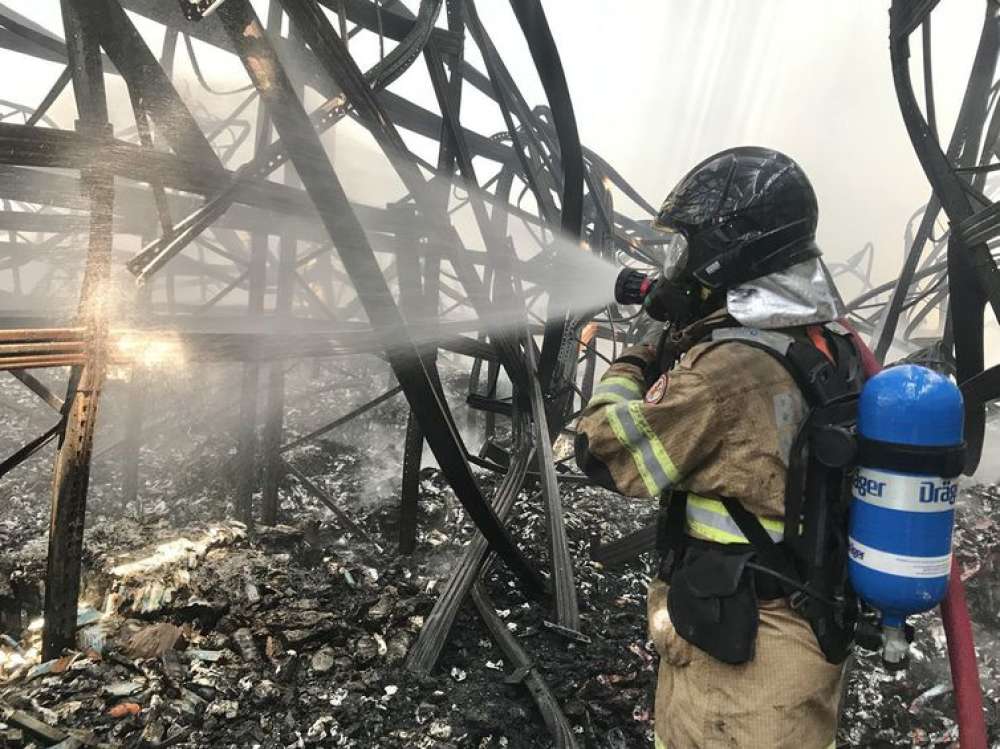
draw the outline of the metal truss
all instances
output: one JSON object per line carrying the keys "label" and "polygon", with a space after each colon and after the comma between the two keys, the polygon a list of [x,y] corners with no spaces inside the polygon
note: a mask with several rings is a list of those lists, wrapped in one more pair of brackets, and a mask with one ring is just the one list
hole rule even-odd
{"label": "metal truss", "polygon": [[[0,228],[5,231],[0,270],[12,273],[0,335],[0,363],[57,410],[58,424],[0,465],[5,474],[54,438],[59,440],[52,520],[44,645],[46,658],[72,644],[90,453],[103,381],[108,365],[134,365],[125,450],[125,502],[135,500],[143,421],[142,393],[151,384],[124,342],[164,335],[201,360],[243,362],[235,503],[247,524],[277,519],[279,480],[289,472],[357,535],[364,532],[315,483],[286,460],[287,453],[402,392],[411,408],[402,476],[400,549],[413,550],[419,506],[418,462],[425,442],[480,532],[441,597],[409,661],[414,671],[432,668],[457,609],[478,578],[489,550],[510,567],[528,592],[553,603],[555,627],[576,637],[579,619],[558,483],[584,480],[553,460],[552,444],[591,393],[600,338],[618,337],[615,311],[578,341],[587,319],[552,313],[532,273],[555,252],[554,236],[580,238],[591,251],[655,265],[655,240],[647,225],[613,211],[611,189],[652,210],[606,162],[581,146],[557,50],[538,0],[512,1],[548,101],[532,107],[523,96],[471,0],[421,0],[412,11],[401,3],[354,0],[271,0],[262,19],[247,0],[211,4],[154,0],[65,0],[62,29],[45,29],[0,5],[0,46],[66,67],[39,103],[0,103]],[[399,385],[302,438],[283,440],[284,359],[343,355],[373,353],[387,360]],[[366,128],[406,193],[383,206],[350,201],[323,139],[350,120]],[[549,519],[551,575],[542,576],[505,527],[526,480],[538,481]],[[483,449],[465,444],[444,397],[437,366],[441,353],[461,355],[471,364],[469,405],[488,414]],[[218,92],[198,56],[207,46],[241,61],[248,84]],[[83,267],[78,314],[56,320],[26,314],[43,295],[72,288]],[[492,99],[500,116],[493,136],[470,129],[461,120],[464,90]],[[125,84],[134,122],[116,131],[109,125],[107,82],[117,77]],[[127,310],[107,310],[110,278],[124,267],[141,284]],[[402,76],[422,73],[434,94],[436,110],[414,103],[389,88]],[[67,396],[59,399],[26,370],[42,367],[69,367]],[[177,57],[185,53],[202,90],[195,104],[178,89]],[[71,83],[79,117],[71,127],[60,125],[51,108]],[[129,12],[163,26],[163,45],[154,54]],[[481,490],[472,465],[504,474],[491,501]],[[465,246],[453,218],[463,210],[476,226],[478,248]],[[524,310],[521,317],[492,330],[484,323],[495,306]],[[378,40],[378,61],[363,70],[350,50]],[[512,242],[514,223],[536,239],[530,253]],[[263,462],[262,502],[253,504],[257,460]],[[435,159],[418,156],[414,143],[434,143]],[[509,440],[498,439],[497,419],[510,421]],[[267,413],[258,415],[256,393],[264,385]],[[465,60],[469,44],[479,52],[482,68]],[[509,398],[497,394],[501,378],[514,388]],[[77,249],[84,238],[90,243],[85,259]]]}
{"label": "metal truss", "polygon": [[[907,228],[908,251],[899,278],[891,284],[866,291],[851,305],[853,316],[872,332],[875,354],[884,362],[896,340],[911,348],[911,358],[951,369],[966,392],[966,435],[969,447],[967,470],[972,472],[980,460],[985,424],[985,403],[1000,394],[1000,372],[984,372],[984,309],[989,303],[994,317],[1000,320],[1000,273],[995,258],[996,240],[1000,235],[1000,203],[994,202],[988,176],[999,167],[1000,127],[996,75],[1000,46],[1000,8],[993,2],[984,3],[984,22],[965,93],[948,145],[941,143],[933,90],[932,17],[938,1],[906,2],[894,0],[890,12],[890,54],[893,78],[903,120],[933,192],[926,206],[914,216]],[[910,60],[910,37],[920,28],[922,45],[923,109],[913,88]],[[935,237],[936,224],[943,218],[947,227]]]}

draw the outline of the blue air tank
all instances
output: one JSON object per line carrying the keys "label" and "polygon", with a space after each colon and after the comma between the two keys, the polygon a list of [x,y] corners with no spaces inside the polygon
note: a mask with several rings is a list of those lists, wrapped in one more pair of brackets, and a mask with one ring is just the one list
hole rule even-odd
{"label": "blue air tank", "polygon": [[907,616],[934,608],[945,596],[951,563],[952,528],[958,490],[957,481],[964,459],[962,396],[957,386],[947,377],[920,365],[902,365],[885,369],[867,382],[860,397],[858,415],[859,465],[853,485],[849,537],[849,575],[857,595],[882,613],[883,627],[900,630]]}

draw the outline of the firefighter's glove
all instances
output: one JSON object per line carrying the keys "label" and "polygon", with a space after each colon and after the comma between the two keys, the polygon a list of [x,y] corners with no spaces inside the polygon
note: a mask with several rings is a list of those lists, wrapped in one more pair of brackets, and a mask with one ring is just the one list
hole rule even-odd
{"label": "firefighter's glove", "polygon": [[[658,379],[661,373],[658,363],[657,348],[657,338],[650,343],[641,341],[627,348],[616,358],[615,363],[626,363],[635,365],[642,370],[646,389]],[[663,330],[657,330],[657,337],[661,334]]]}

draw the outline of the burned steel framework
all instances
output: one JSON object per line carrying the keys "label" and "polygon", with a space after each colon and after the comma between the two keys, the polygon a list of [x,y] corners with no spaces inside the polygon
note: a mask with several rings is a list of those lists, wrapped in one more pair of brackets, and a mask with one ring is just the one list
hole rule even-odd
{"label": "burned steel framework", "polygon": [[[46,597],[45,657],[57,654],[73,640],[91,448],[108,363],[132,361],[126,339],[166,335],[195,357],[242,363],[236,504],[243,522],[273,523],[278,516],[279,479],[290,471],[356,535],[364,537],[349,513],[286,459],[287,453],[402,392],[410,406],[402,472],[399,549],[413,550],[419,506],[419,460],[425,442],[481,534],[470,543],[409,655],[409,668],[425,673],[435,665],[460,604],[470,593],[492,629],[489,603],[476,585],[490,551],[511,568],[526,590],[552,604],[557,630],[581,638],[572,569],[562,522],[559,482],[586,480],[553,459],[552,445],[591,394],[600,340],[621,342],[626,312],[611,308],[579,315],[558,311],[531,277],[555,253],[556,236],[580,240],[583,250],[632,264],[657,265],[657,237],[648,224],[614,210],[613,189],[650,216],[656,212],[612,167],[580,143],[565,76],[539,0],[510,0],[548,101],[529,106],[471,0],[420,0],[415,12],[393,0],[269,0],[262,20],[249,0],[61,0],[62,32],[41,27],[0,4],[0,46],[65,67],[38,104],[0,102],[0,231],[0,270],[12,274],[0,334],[0,363],[57,413],[57,424],[2,462],[0,476],[57,439]],[[983,372],[983,305],[1000,306],[1000,281],[991,253],[1000,222],[985,189],[1000,133],[994,72],[998,48],[996,5],[988,1],[986,25],[962,111],[947,151],[938,145],[930,83],[925,118],[915,103],[906,62],[906,39],[923,25],[925,70],[930,71],[930,12],[936,3],[892,4],[893,69],[904,118],[934,191],[914,233],[902,274],[892,285],[871,286],[871,246],[832,270],[856,276],[864,285],[850,312],[884,360],[893,341],[950,357],[971,394],[969,413],[973,445],[981,446],[983,401],[994,395],[996,374]],[[388,361],[398,385],[300,439],[284,439],[284,359],[373,352]],[[323,138],[346,121],[365,127],[403,190],[382,206],[350,200]],[[178,90],[176,56],[182,42],[198,83],[211,92],[197,50],[236,57],[250,82],[239,90],[211,93],[228,109],[223,115],[195,108]],[[445,399],[436,364],[443,350],[471,361],[468,404],[489,415],[483,450],[465,444]],[[551,569],[544,576],[506,529],[525,481],[535,481],[547,508]],[[76,313],[56,320],[28,312],[59,281],[81,238],[87,237],[85,266]],[[147,375],[136,365],[126,444],[125,502],[135,499]],[[500,118],[497,134],[485,135],[462,123],[463,102],[473,95],[488,98]],[[113,269],[126,268],[142,285],[124,316],[109,309]],[[106,82],[123,81],[134,124],[115,132],[110,123]],[[434,95],[436,112],[389,89],[406,74],[421,74]],[[40,367],[69,368],[65,399],[54,393],[29,372]],[[72,129],[60,127],[51,109],[71,84],[78,116]],[[492,499],[484,496],[472,466],[504,474]],[[535,239],[534,255],[526,259],[510,239],[515,223]],[[472,247],[451,217],[460,209],[469,212],[479,248]],[[496,306],[523,311],[499,330],[484,325]],[[377,43],[377,60],[364,70],[350,46]],[[154,54],[135,19],[162,29],[162,48]],[[510,420],[509,445],[493,439],[497,415]],[[253,506],[257,459],[264,467],[261,506]],[[941,209],[953,228],[945,236],[932,236]],[[265,383],[267,413],[257,414],[257,391]],[[918,337],[931,319],[939,324],[932,341]],[[574,741],[553,716],[562,746]],[[511,382],[511,397],[500,395],[501,374]],[[434,158],[421,158],[417,144],[433,146]],[[952,283],[970,292],[948,298]]]}
{"label": "burned steel framework", "polygon": [[[538,2],[512,3],[547,96],[547,106],[529,107],[470,1],[423,0],[413,15],[401,3],[271,1],[263,21],[245,0],[229,0],[208,16],[199,3],[67,0],[62,6],[64,37],[0,7],[4,46],[66,67],[37,108],[10,106],[0,127],[7,266],[14,276],[3,364],[59,413],[58,424],[5,462],[9,471],[54,438],[60,440],[53,492],[44,645],[46,658],[72,645],[90,456],[103,378],[109,362],[129,360],[131,338],[164,334],[194,356],[243,362],[236,501],[243,522],[275,522],[279,480],[287,471],[334,512],[345,529],[365,538],[349,514],[283,456],[402,391],[411,407],[403,471],[400,548],[413,549],[419,501],[416,477],[423,443],[429,446],[458,497],[482,533],[446,587],[409,659],[412,670],[428,671],[437,659],[459,605],[473,587],[490,550],[507,564],[531,594],[554,601],[554,627],[578,638],[579,618],[551,444],[589,395],[598,351],[593,338],[612,334],[613,319],[578,344],[583,319],[546,310],[545,290],[532,285],[531,264],[544,264],[556,235],[581,238],[605,257],[621,252],[650,264],[656,260],[642,245],[655,240],[645,224],[613,212],[611,186],[652,211],[610,166],[581,146],[557,52]],[[390,364],[399,386],[303,437],[283,443],[283,358],[331,356],[375,351]],[[348,118],[367,128],[406,194],[383,207],[350,202],[320,136]],[[173,80],[177,47],[183,41],[198,79],[205,84],[193,42],[236,54],[251,81],[242,100],[223,117],[192,111]],[[34,260],[55,263],[83,233],[88,237],[87,265],[77,314],[65,321],[27,319],[16,302],[42,290],[22,288],[20,270]],[[444,397],[436,365],[440,348],[471,358],[470,405],[491,415],[510,417],[512,438],[505,448],[493,439],[478,453],[464,444]],[[504,526],[528,479],[537,479],[548,510],[552,574],[546,581]],[[136,365],[126,444],[126,502],[136,494],[143,393],[150,377]],[[468,86],[489,97],[500,110],[503,130],[489,138],[462,125],[460,110]],[[439,111],[415,105],[387,87],[422,60]],[[125,317],[108,309],[112,264],[121,262],[143,286]],[[113,74],[124,80],[135,126],[113,132],[104,80]],[[62,400],[26,371],[38,367],[71,367],[67,396]],[[59,129],[49,110],[71,82],[79,116],[73,130]],[[468,249],[449,216],[464,205],[472,214],[483,251]],[[537,240],[537,255],[526,260],[515,251],[508,233],[511,221],[522,222]],[[138,16],[163,25],[163,48],[154,55],[132,19]],[[505,474],[492,502],[484,496],[470,465]],[[377,36],[380,57],[363,71],[348,48]],[[520,318],[491,331],[482,323],[494,306],[521,309]],[[404,134],[434,141],[436,163],[417,156]],[[267,409],[258,446],[257,390],[266,376]],[[450,324],[445,305],[471,309],[473,322]],[[262,502],[253,507],[257,456],[264,464]],[[235,319],[225,300],[246,297],[246,319]],[[467,43],[479,50],[484,71],[465,61]],[[184,303],[183,289],[201,285],[201,304]],[[514,389],[509,399],[497,395],[501,371]],[[139,253],[124,253],[127,238],[142,240]],[[584,389],[577,385],[578,357],[585,361]],[[310,113],[304,103],[314,94],[322,100]],[[283,182],[267,179],[287,165]],[[354,290],[339,300],[333,286]]]}
{"label": "burned steel framework", "polygon": [[[1000,14],[995,3],[985,2],[982,29],[962,102],[947,145],[942,142],[935,100],[932,31],[932,17],[939,0],[908,3],[894,0],[890,12],[890,47],[891,71],[903,121],[932,190],[928,202],[913,215],[906,228],[906,254],[898,279],[872,287],[870,245],[834,270],[861,278],[863,290],[849,305],[852,321],[870,335],[876,356],[885,363],[893,349],[910,359],[939,366],[955,374],[966,396],[966,433],[970,447],[967,469],[970,474],[980,462],[987,404],[1000,394],[1000,374],[995,367],[984,372],[984,312],[988,303],[994,318],[1000,321],[1000,271],[997,267],[998,204],[990,197],[996,190],[989,180],[1000,156],[1000,108],[998,104],[997,65],[1000,54]],[[910,40],[919,29],[923,102],[914,89],[910,58]]]}

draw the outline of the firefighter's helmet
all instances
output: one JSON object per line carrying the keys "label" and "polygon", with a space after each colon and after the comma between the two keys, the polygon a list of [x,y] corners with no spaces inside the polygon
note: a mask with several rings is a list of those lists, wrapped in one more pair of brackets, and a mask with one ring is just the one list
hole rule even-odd
{"label": "firefighter's helmet", "polygon": [[675,278],[685,276],[710,289],[727,289],[781,270],[821,254],[815,242],[818,212],[816,195],[805,173],[794,160],[775,150],[748,146],[728,149],[707,158],[688,172],[663,202],[655,224],[659,228],[676,232],[683,237],[684,252],[674,254],[666,276]]}

